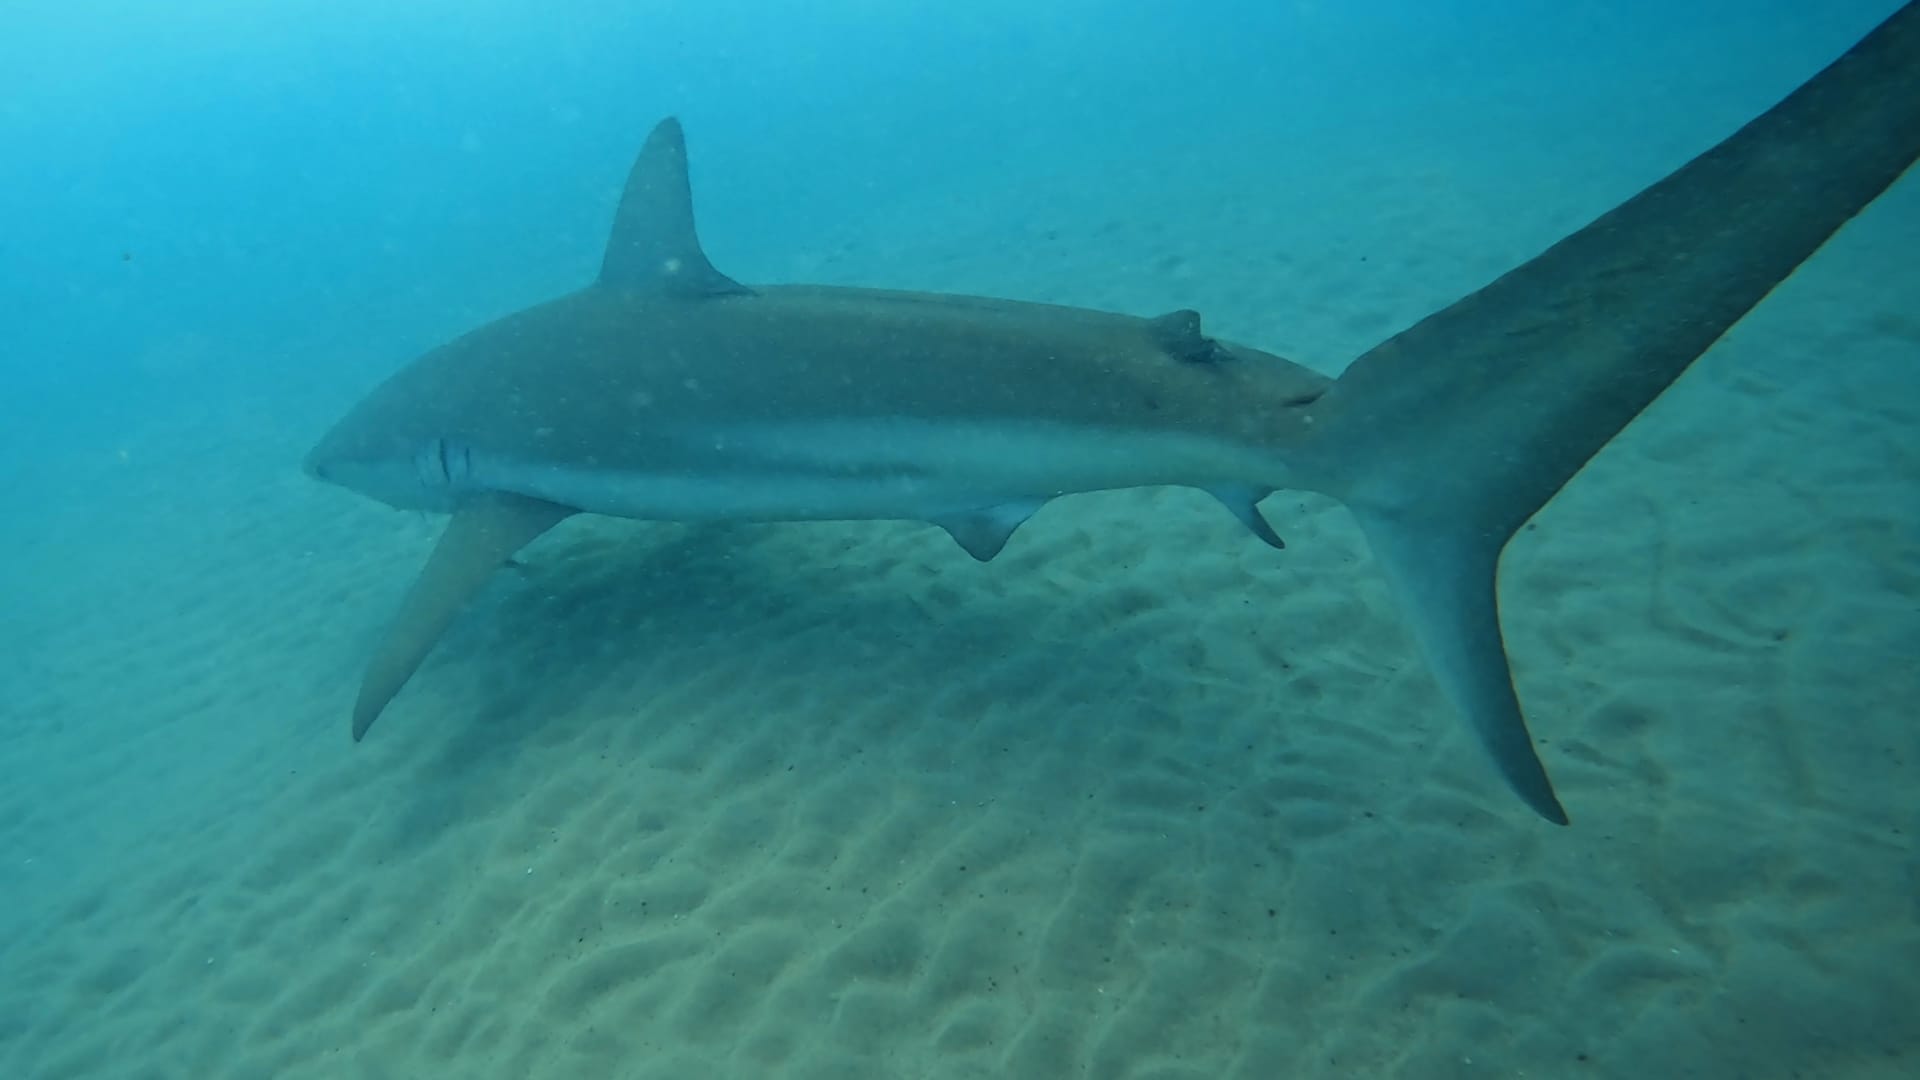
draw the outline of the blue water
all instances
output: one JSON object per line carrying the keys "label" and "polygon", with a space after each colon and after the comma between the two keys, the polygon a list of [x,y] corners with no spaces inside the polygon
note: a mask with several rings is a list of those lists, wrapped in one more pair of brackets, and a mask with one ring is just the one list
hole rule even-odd
{"label": "blue water", "polygon": [[[1862,840],[1857,902],[1794,901],[1804,920],[1741,926],[1738,907],[1702,906],[1721,947],[1764,940],[1820,967],[1823,941],[1847,955],[1822,970],[1894,1017],[1863,1038],[1857,1025],[1780,987],[1765,1056],[1739,1051],[1744,1020],[1660,1043],[1597,1018],[1591,1031],[1564,1031],[1582,1062],[1534,1034],[1507,1038],[1499,1008],[1555,993],[1456,995],[1493,1007],[1423,1012],[1403,983],[1343,1002],[1336,1016],[1240,965],[1363,966],[1373,959],[1315,943],[1247,944],[1238,957],[1167,922],[1155,941],[1203,986],[1211,961],[1267,988],[1200,1020],[1143,988],[1128,1022],[1135,1050],[1071,1049],[1094,1040],[1065,1020],[1056,1054],[1034,1048],[1053,1034],[983,1050],[905,990],[889,1021],[819,1025],[816,1056],[622,1038],[619,1005],[599,1006],[602,1068],[534,1052],[543,1023],[584,1041],[578,1029],[507,995],[481,1013],[511,1018],[513,1036],[433,1073],[417,1044],[434,1027],[425,1005],[393,1007],[375,1026],[327,1021],[325,991],[286,1004],[302,972],[211,982],[176,953],[179,939],[271,922],[290,904],[249,868],[267,850],[310,855],[344,906],[380,909],[406,873],[401,859],[361,885],[337,857],[363,824],[336,804],[322,823],[332,843],[288,842],[314,828],[300,784],[355,768],[343,745],[346,706],[370,634],[421,554],[416,533],[298,475],[298,461],[334,417],[407,358],[483,320],[576,286],[592,275],[618,187],[640,138],[664,114],[686,123],[702,236],[726,273],[1043,298],[1144,313],[1194,305],[1226,336],[1257,341],[1334,374],[1354,355],[1603,212],[1778,99],[1898,6],[1888,0],[1472,3],[12,2],[0,11],[0,1075],[1285,1075],[1897,1076],[1920,1060],[1920,824],[1911,795],[1884,797],[1917,760],[1912,516],[1898,480],[1818,503],[1832,533],[1888,567],[1828,586],[1862,594],[1821,619],[1888,627],[1825,667],[1857,663],[1877,687],[1833,730],[1861,734],[1858,809],[1805,815],[1812,832],[1781,841],[1781,864],[1826,841],[1820,827]],[[1805,288],[1806,303],[1851,312],[1858,326],[1805,328],[1786,314],[1756,333],[1744,372],[1799,404],[1786,426],[1824,439],[1858,425],[1821,411],[1827,393],[1900,407],[1919,335],[1909,241],[1920,238],[1911,178],[1844,239],[1856,260]],[[1502,930],[1467,871],[1410,901],[1406,939],[1470,953]],[[1396,284],[1353,310],[1339,296],[1268,291],[1258,269],[1339,267],[1366,257]],[[462,788],[457,772],[421,766],[440,786],[408,820],[510,816],[525,791]],[[1413,164],[1437,180],[1431,207],[1350,199],[1350,178],[1389,177]],[[1193,712],[1169,751],[1203,799],[1207,769],[1234,769]],[[1860,452],[1915,480],[1913,431],[1902,420],[1863,433]],[[1600,841],[1533,831],[1490,776],[1466,771],[1531,851]],[[991,765],[926,782],[960,798],[1019,803],[1037,796],[995,788]],[[1573,938],[1632,935],[1603,917],[1549,912],[1545,934],[1580,956]],[[1768,981],[1725,955],[1672,1001]],[[1654,850],[1688,822],[1629,818],[1610,843]],[[1370,1032],[1350,1074],[1301,1026]],[[1252,879],[1195,875],[1195,909],[1239,902]],[[1037,1015],[1107,990],[1055,981],[1025,1000]],[[1022,882],[1049,907],[1098,901],[1043,875]],[[273,1000],[272,1055],[248,1041],[265,1036],[232,1018]],[[522,960],[541,980],[565,980],[594,956]],[[1812,871],[1727,871],[1819,893]],[[888,557],[934,563],[953,553],[916,540]],[[1071,864],[1089,834],[1068,828],[1047,846]],[[310,1046],[280,1030],[308,1013],[325,1030]],[[509,649],[516,635],[478,631],[450,643]],[[898,918],[899,942],[932,950],[929,928]],[[1116,584],[1082,565],[1061,574],[1090,589]],[[1356,840],[1353,889],[1379,868]],[[1417,760],[1381,766],[1388,776],[1422,777]],[[1478,1046],[1471,1067],[1433,1046]]]}

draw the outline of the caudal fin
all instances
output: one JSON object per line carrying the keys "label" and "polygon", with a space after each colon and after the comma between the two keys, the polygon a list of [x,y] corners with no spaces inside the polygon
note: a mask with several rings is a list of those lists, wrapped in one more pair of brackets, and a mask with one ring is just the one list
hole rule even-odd
{"label": "caudal fin", "polygon": [[1920,0],[1903,7],[1837,61],[1766,113],[1681,169],[1500,279],[1380,345],[1355,362],[1314,407],[1315,437],[1298,462],[1307,483],[1344,501],[1355,514],[1447,696],[1466,717],[1510,786],[1544,818],[1566,822],[1515,699],[1498,621],[1494,581],[1500,554],[1511,535],[1720,336],[1920,157]]}

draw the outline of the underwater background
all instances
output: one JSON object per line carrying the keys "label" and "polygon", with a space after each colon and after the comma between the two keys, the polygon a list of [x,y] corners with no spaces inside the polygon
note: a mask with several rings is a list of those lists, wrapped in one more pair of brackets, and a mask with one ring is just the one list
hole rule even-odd
{"label": "underwater background", "polygon": [[1318,496],[1282,491],[1262,506],[1290,547],[1272,552],[1199,493],[1153,489],[1059,500],[985,566],[924,524],[700,526],[574,519],[541,540],[462,617],[367,743],[346,734],[359,668],[439,527],[311,481],[298,462],[331,421],[408,358],[477,324],[589,280],[634,149],[661,115],[685,122],[704,246],[733,277],[977,293],[1150,314],[1191,306],[1218,332],[1334,374],[1371,345],[1537,253],[1765,110],[1899,6],[1891,0],[1361,3],[410,2],[12,0],[0,22],[0,894],[0,1077],[1911,1077],[1920,1066],[1920,184],[1902,180],[1735,329],[1540,515],[1507,555],[1502,582],[1517,681],[1574,826],[1549,828],[1508,795],[1436,691],[1344,511]]}

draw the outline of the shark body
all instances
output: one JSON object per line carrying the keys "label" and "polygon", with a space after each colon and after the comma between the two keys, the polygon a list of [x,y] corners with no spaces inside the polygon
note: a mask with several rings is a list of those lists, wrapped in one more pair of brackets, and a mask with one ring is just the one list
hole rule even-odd
{"label": "shark body", "polygon": [[1910,3],[1787,99],[1705,154],[1523,266],[1366,353],[1336,381],[1258,349],[1211,339],[1190,310],[1150,318],[983,298],[806,286],[745,286],[715,270],[697,243],[680,125],[663,120],[644,145],[624,191],[599,278],[583,290],[487,324],[415,360],[352,409],[307,457],[307,471],[400,508],[449,512],[449,525],[368,667],[353,713],[353,736],[361,739],[475,590],[523,545],[574,512],[666,520],[926,520],[944,527],[974,558],[991,559],[1036,508],[1057,495],[1151,485],[1208,489],[1263,542],[1281,546],[1256,504],[1275,488],[1311,488],[1337,497],[1355,513],[1439,681],[1512,789],[1546,820],[1568,821],[1521,717],[1501,637],[1494,582],[1500,553],[1513,533],[1715,340],[1920,156],[1920,7]]}

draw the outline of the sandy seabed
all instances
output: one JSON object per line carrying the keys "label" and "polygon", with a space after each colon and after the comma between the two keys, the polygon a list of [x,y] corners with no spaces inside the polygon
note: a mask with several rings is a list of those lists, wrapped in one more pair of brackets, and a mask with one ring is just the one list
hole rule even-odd
{"label": "sandy seabed", "polygon": [[[1920,498],[1919,318],[1920,189],[1910,178],[1779,292],[1545,510],[1509,552],[1502,581],[1518,683],[1575,827],[1546,827],[1507,794],[1437,695],[1343,510],[1284,491],[1263,506],[1290,548],[1270,552],[1198,493],[1157,490],[1062,499],[1039,514],[992,565],[976,565],[933,528],[913,524],[716,527],[573,520],[536,544],[463,618],[364,745],[348,744],[345,715],[362,658],[432,540],[432,526],[304,481],[293,464],[327,417],[285,424],[282,386],[243,387],[205,411],[73,452],[44,514],[6,527],[20,574],[7,627],[9,782],[1,796],[0,1076],[657,1078],[1900,1077],[1920,1075]],[[880,212],[842,241],[745,274],[979,291],[1140,311],[1199,306],[1216,331],[1334,368],[1386,334],[1487,279],[1632,189],[1606,183],[1513,205],[1480,174],[1438,158],[1348,174],[1217,174],[1143,223],[1144,178],[1116,178],[1091,200],[1064,177],[1040,181],[1018,213],[992,205],[909,231]],[[342,382],[319,392],[332,410],[364,388]]]}

